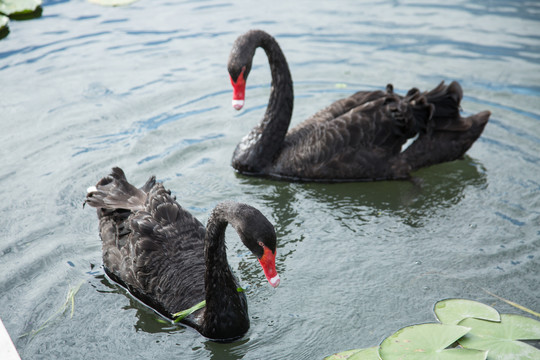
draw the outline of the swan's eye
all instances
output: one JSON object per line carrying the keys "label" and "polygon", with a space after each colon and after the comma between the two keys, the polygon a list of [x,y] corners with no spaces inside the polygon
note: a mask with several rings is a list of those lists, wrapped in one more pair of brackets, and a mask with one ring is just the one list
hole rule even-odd
{"label": "swan's eye", "polygon": [[[233,86],[238,85],[245,82],[244,74],[246,69],[246,66],[243,66],[239,74],[234,71],[229,71],[231,82]],[[240,84],[238,83],[239,81],[240,83]]]}
{"label": "swan's eye", "polygon": [[259,246],[260,246],[264,248],[265,246],[265,244],[261,241],[258,242]]}

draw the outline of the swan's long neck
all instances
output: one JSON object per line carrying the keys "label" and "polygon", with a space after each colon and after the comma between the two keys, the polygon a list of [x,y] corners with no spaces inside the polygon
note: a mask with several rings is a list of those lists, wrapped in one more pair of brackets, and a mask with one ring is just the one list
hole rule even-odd
{"label": "swan's long neck", "polygon": [[249,327],[249,322],[246,299],[244,294],[237,291],[238,285],[234,276],[228,264],[225,243],[225,231],[228,224],[228,218],[231,211],[228,205],[220,204],[213,211],[208,221],[205,242],[205,256],[206,266],[205,279],[206,305],[201,332],[206,336],[212,338],[232,338],[243,335]]}
{"label": "swan's long neck", "polygon": [[271,71],[272,80],[270,97],[264,117],[261,121],[242,141],[237,147],[233,159],[233,166],[241,171],[254,172],[261,172],[272,163],[281,150],[292,116],[294,95],[292,79],[285,56],[274,38],[264,32],[254,32],[255,40],[246,42],[246,46],[250,46],[254,48],[244,51],[254,54],[257,47],[263,48],[267,55]]}

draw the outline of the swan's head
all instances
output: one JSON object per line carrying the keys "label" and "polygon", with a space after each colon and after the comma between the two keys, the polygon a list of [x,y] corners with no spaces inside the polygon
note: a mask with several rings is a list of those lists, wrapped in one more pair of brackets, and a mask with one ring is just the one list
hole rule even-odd
{"label": "swan's head", "polygon": [[260,264],[268,281],[273,287],[277,287],[280,282],[280,278],[277,272],[275,264],[276,252],[276,236],[274,227],[260,211],[246,204],[238,204],[235,210],[235,218],[230,220],[230,224],[235,228],[245,246],[249,248],[252,253],[257,257]]}
{"label": "swan's head", "polygon": [[252,66],[252,62],[256,49],[261,43],[261,39],[269,35],[261,31],[255,30],[251,30],[237,38],[234,43],[228,60],[228,66],[227,66],[233,88],[233,97],[232,104],[235,109],[239,110],[243,107],[244,103],[246,82]]}

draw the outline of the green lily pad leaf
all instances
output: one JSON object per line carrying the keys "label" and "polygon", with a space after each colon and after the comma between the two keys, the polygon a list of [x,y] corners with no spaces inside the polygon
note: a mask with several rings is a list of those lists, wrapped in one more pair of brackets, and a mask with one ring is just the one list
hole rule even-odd
{"label": "green lily pad leaf", "polygon": [[466,318],[474,318],[500,322],[500,314],[493,308],[480,302],[463,299],[446,299],[436,303],[434,307],[434,311],[438,320],[443,323],[457,325],[462,320]]}
{"label": "green lily pad leaf", "polygon": [[485,360],[487,356],[487,351],[456,348],[450,349],[445,349],[450,345],[469,332],[470,328],[462,326],[436,323],[415,325],[403,328],[387,338],[382,342],[379,348],[379,355],[381,359],[388,360],[418,360]]}
{"label": "green lily pad leaf", "polygon": [[459,341],[460,345],[466,348],[489,350],[489,360],[495,360],[540,359],[540,350],[532,346],[516,340],[540,340],[540,322],[533,319],[518,315],[506,314],[501,314],[501,322],[493,322],[470,318],[462,320],[459,325],[470,327],[471,331]]}
{"label": "green lily pad leaf", "polygon": [[7,27],[8,21],[9,23],[9,18],[6,16],[0,14],[0,31]]}
{"label": "green lily pad leaf", "polygon": [[355,349],[342,352],[334,354],[330,356],[324,358],[324,360],[380,360],[378,353],[378,346],[365,349]]}
{"label": "green lily pad leaf", "polygon": [[40,7],[42,3],[42,0],[0,0],[0,12],[10,17],[14,17],[31,14],[37,11]]}
{"label": "green lily pad leaf", "polygon": [[107,6],[123,6],[128,5],[138,0],[88,0],[89,2],[100,5]]}
{"label": "green lily pad leaf", "polygon": [[322,360],[341,360],[348,359],[354,354],[362,350],[360,349],[355,349],[353,350],[349,350],[338,353],[326,357]]}
{"label": "green lily pad leaf", "polygon": [[9,33],[9,29],[8,25],[9,21],[9,18],[5,16],[0,14],[0,39],[2,39],[8,35]]}
{"label": "green lily pad leaf", "polygon": [[373,347],[361,350],[358,352],[352,355],[348,360],[380,360],[380,358],[378,352],[378,346],[374,346],[376,347]]}

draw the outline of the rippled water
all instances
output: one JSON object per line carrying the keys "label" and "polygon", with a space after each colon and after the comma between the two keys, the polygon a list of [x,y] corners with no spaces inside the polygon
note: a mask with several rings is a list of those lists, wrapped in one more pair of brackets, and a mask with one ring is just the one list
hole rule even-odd
{"label": "rippled water", "polygon": [[[540,308],[540,27],[540,5],[533,1],[459,1],[444,6],[435,1],[288,1],[199,1],[141,0],[126,8],[104,8],[81,0],[45,1],[42,18],[10,23],[10,34],[0,42],[0,147],[2,162],[0,173],[0,315],[23,359],[57,358],[116,359],[124,358],[239,359],[316,359],[346,349],[372,346],[403,326],[435,320],[431,310],[436,300],[460,296],[491,304],[504,313],[520,311],[487,294],[482,288],[539,312]],[[462,160],[417,171],[421,186],[406,182],[335,184],[295,184],[237,176],[229,164],[235,145],[262,116],[268,98],[270,76],[264,52],[258,51],[249,81],[245,110],[237,114],[230,106],[231,90],[225,64],[234,38],[251,28],[262,28],[277,37],[289,61],[295,85],[294,124],[301,121],[326,104],[361,89],[381,89],[390,81],[401,93],[413,86],[428,90],[442,80],[460,80],[466,96],[461,104],[466,115],[488,109],[494,113],[483,135]],[[279,240],[277,266],[283,282],[276,290],[267,285],[259,265],[231,232],[227,232],[230,263],[247,291],[252,327],[243,339],[227,345],[208,341],[191,329],[159,323],[154,314],[104,278],[94,209],[82,208],[85,190],[116,165],[123,167],[132,183],[141,184],[153,173],[204,223],[215,203],[228,198],[256,205],[275,224]],[[49,321],[44,329],[30,337],[23,335],[37,329],[61,307],[70,288],[80,285],[72,318],[69,311]]]}

